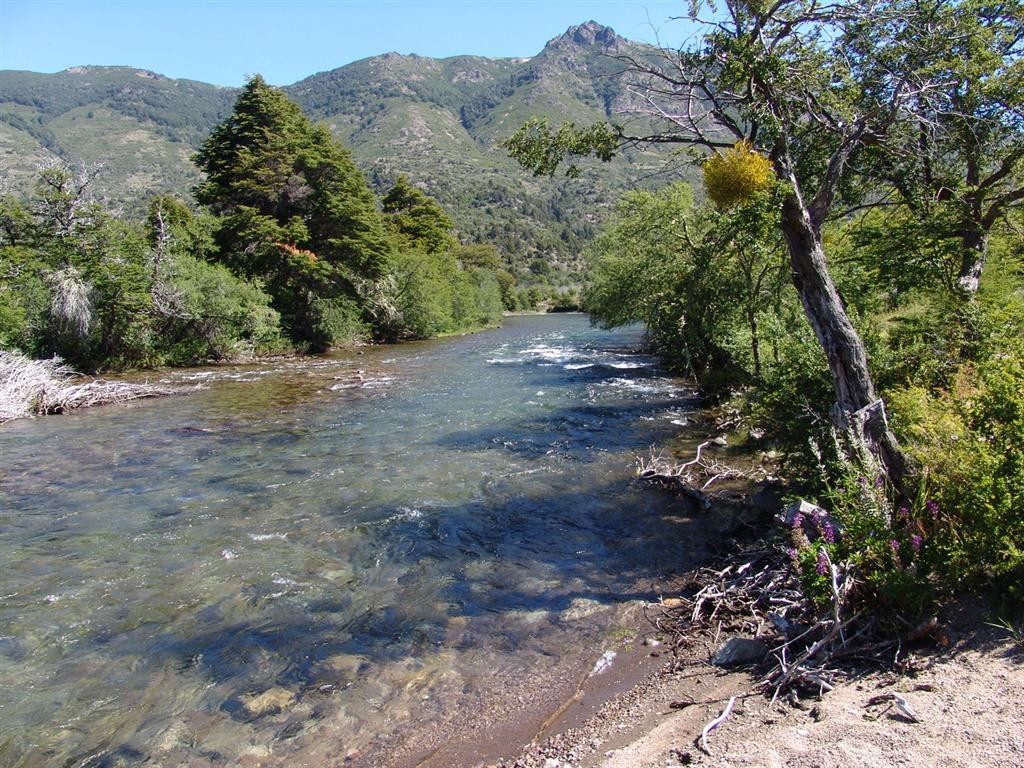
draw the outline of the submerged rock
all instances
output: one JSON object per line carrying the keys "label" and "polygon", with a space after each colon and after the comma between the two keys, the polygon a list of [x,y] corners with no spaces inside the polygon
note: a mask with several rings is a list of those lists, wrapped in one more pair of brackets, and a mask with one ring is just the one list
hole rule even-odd
{"label": "submerged rock", "polygon": [[278,687],[273,687],[259,694],[246,695],[242,697],[242,703],[247,712],[254,717],[260,717],[264,715],[279,712],[288,707],[294,702],[294,694],[286,689]]}

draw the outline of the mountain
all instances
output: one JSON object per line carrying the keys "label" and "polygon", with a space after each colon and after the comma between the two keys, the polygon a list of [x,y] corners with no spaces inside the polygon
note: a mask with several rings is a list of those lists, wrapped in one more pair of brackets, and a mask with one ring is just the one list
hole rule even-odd
{"label": "mountain", "polygon": [[192,81],[170,79],[152,72],[124,67],[89,67],[77,67],[53,74],[12,71],[0,71],[0,168],[17,191],[30,186],[39,164],[57,157],[88,164],[102,163],[104,167],[97,184],[97,193],[116,205],[130,206],[158,191],[173,190],[185,194],[200,176],[190,157],[218,121],[231,111],[237,91]]}
{"label": "mountain", "polygon": [[[533,115],[547,115],[555,125],[570,119],[581,125],[611,118],[631,104],[628,75],[615,55],[649,56],[653,50],[588,21],[551,40],[537,56],[526,59],[491,59],[469,55],[442,59],[392,53],[376,56],[307,78],[283,89],[315,120],[323,121],[352,151],[357,162],[380,192],[402,174],[437,198],[453,217],[463,241],[495,243],[521,281],[562,286],[577,282],[580,267],[579,254],[619,195],[628,188],[665,183],[667,177],[651,179],[671,157],[667,151],[627,152],[610,164],[584,163],[581,179],[533,179],[495,146]],[[172,80],[152,72],[125,67],[80,66],[54,74],[0,71],[0,170],[14,190],[26,192],[39,164],[55,157],[104,166],[94,189],[106,201],[127,210],[137,210],[153,193],[170,190],[186,197],[200,176],[189,158],[216,124],[230,112],[238,90],[185,80]]]}

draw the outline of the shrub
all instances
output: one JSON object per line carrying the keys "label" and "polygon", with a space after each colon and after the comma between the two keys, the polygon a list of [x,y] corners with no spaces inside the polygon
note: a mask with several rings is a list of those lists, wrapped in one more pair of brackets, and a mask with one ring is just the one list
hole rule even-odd
{"label": "shrub", "polygon": [[799,573],[805,594],[820,606],[831,605],[833,597],[831,563],[853,575],[855,586],[846,599],[851,607],[868,606],[881,616],[919,616],[931,607],[936,596],[936,581],[931,577],[939,557],[937,541],[938,516],[934,515],[935,501],[921,497],[911,502],[897,502],[881,468],[863,443],[851,434],[840,439],[833,431],[829,443],[823,447],[814,446],[825,488],[821,501],[832,517],[794,518],[792,557]]}
{"label": "shrub", "polygon": [[169,288],[175,298],[174,315],[159,318],[161,343],[167,362],[180,365],[212,359],[228,359],[243,357],[280,348],[283,344],[279,331],[279,314],[270,307],[270,298],[259,286],[236,277],[226,267],[205,262],[190,256],[183,255],[175,257]]}
{"label": "shrub", "polygon": [[1014,347],[976,364],[963,364],[950,389],[936,392],[910,387],[891,393],[890,400],[896,426],[907,445],[908,451],[924,470],[923,480],[936,504],[935,542],[944,578],[951,583],[974,584],[993,579],[1011,585],[1024,574],[1024,344],[1018,341]]}
{"label": "shrub", "polygon": [[793,529],[793,557],[807,595],[823,606],[832,602],[831,562],[853,572],[858,585],[851,599],[880,613],[918,616],[931,607],[938,596],[958,589],[987,585],[1001,591],[1002,600],[1024,601],[1021,583],[1024,576],[1024,340],[989,342],[989,354],[976,361],[962,363],[944,391],[917,385],[893,390],[886,395],[893,424],[905,449],[920,469],[916,494],[911,500],[898,498],[867,450],[851,438],[833,439],[817,455],[817,473],[823,488],[820,498],[835,522],[798,520]]}

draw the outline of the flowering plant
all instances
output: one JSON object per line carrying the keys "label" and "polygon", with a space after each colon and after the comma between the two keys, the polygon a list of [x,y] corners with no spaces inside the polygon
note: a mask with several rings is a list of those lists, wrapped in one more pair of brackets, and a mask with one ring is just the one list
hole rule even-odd
{"label": "flowering plant", "polygon": [[935,599],[932,572],[930,537],[941,517],[940,505],[922,495],[911,502],[896,503],[896,494],[867,447],[853,435],[847,435],[843,444],[835,432],[828,456],[816,445],[811,447],[818,459],[822,477],[828,479],[822,503],[829,510],[812,506],[812,513],[793,515],[790,525],[791,546],[790,556],[799,573],[805,594],[821,607],[833,604],[839,598],[852,603],[871,603],[875,610],[880,608],[905,615],[920,614],[929,609]]}

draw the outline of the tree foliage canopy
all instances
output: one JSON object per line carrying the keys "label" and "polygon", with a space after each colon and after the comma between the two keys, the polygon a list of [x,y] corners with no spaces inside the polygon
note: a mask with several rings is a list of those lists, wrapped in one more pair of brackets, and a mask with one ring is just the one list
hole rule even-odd
{"label": "tree foliage canopy", "polygon": [[[976,292],[984,262],[986,227],[1024,197],[1017,165],[1021,158],[1021,43],[1024,25],[1018,4],[967,0],[880,0],[876,2],[784,0],[768,3],[728,0],[724,4],[694,2],[690,14],[705,32],[696,45],[682,51],[666,51],[659,61],[625,59],[643,95],[641,112],[662,125],[658,134],[631,137],[624,128],[567,129],[568,140],[545,125],[527,125],[508,142],[512,154],[535,172],[551,173],[569,155],[609,156],[607,134],[615,133],[618,145],[678,142],[716,150],[743,143],[768,158],[784,189],[778,210],[779,227],[786,241],[794,287],[831,370],[836,399],[833,415],[838,427],[860,429],[858,415],[878,400],[865,346],[839,293],[829,263],[824,233],[827,223],[851,205],[878,205],[897,181],[905,182],[914,174],[933,177],[940,164],[951,164],[963,182],[955,191],[931,183],[928,194],[960,200],[959,230],[963,254],[958,283],[969,298]],[[906,465],[890,430],[869,436],[892,479],[898,483]],[[724,158],[709,160],[709,191],[725,200],[715,182],[726,163]],[[883,170],[902,166],[913,172]]]}
{"label": "tree foliage canopy", "polygon": [[264,280],[293,339],[317,349],[338,342],[323,314],[323,300],[354,306],[368,284],[386,275],[394,250],[372,192],[347,151],[335,142],[326,127],[312,124],[289,98],[256,75],[246,84],[232,114],[214,130],[195,159],[208,178],[196,188],[196,199],[223,218],[217,236],[224,262],[251,277]]}

